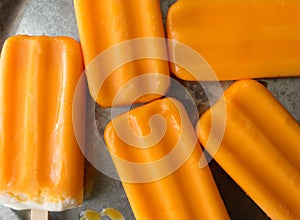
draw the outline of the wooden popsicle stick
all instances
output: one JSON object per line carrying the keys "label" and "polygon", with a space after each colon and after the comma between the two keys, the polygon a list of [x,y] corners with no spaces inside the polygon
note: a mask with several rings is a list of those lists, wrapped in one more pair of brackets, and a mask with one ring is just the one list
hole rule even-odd
{"label": "wooden popsicle stick", "polygon": [[31,212],[31,220],[48,220],[48,211],[42,210],[32,209]]}

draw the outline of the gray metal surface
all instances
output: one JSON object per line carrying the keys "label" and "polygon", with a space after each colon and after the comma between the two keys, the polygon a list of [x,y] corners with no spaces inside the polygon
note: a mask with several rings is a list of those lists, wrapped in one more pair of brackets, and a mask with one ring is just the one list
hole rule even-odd
{"label": "gray metal surface", "polygon": [[[0,49],[4,40],[9,36],[16,34],[41,35],[63,35],[70,36],[78,40],[78,36],[72,0],[0,0]],[[130,220],[134,218],[120,182],[112,179],[101,173],[87,163],[86,167],[85,178],[86,190],[84,203],[82,207],[58,213],[50,213],[50,219],[64,220],[79,219],[80,212],[87,209],[101,210],[106,207],[113,207],[119,210],[124,214],[125,218]],[[265,215],[222,170],[213,160],[210,165],[217,183],[230,215],[232,219],[268,219]],[[285,79],[260,79],[300,123],[300,78],[287,78]],[[203,112],[208,106],[207,100],[202,88],[192,83],[186,82],[181,83],[187,87],[195,100],[200,112]],[[0,220],[10,220],[29,219],[29,211],[15,211],[0,205]],[[96,120],[99,132],[102,132],[105,125],[109,119],[109,116],[102,117],[106,112],[96,106]],[[162,9],[165,19],[168,7],[176,0],[161,0]],[[222,87],[226,88],[231,82],[224,82]]]}

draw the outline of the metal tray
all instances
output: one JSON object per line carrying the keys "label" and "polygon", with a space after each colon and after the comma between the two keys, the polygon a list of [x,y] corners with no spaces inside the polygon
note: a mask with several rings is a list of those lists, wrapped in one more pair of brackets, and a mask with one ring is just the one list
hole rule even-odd
{"label": "metal tray", "polygon": [[[0,49],[6,37],[17,34],[40,35],[63,35],[72,37],[79,40],[72,0],[0,0]],[[120,181],[111,178],[101,173],[87,162],[85,173],[85,199],[82,207],[58,213],[50,212],[50,220],[79,219],[80,212],[89,209],[101,211],[103,208],[112,207],[122,212],[125,218],[129,220],[134,219],[130,206],[121,185]],[[232,219],[267,219],[267,216],[247,196],[213,160],[210,165],[221,194],[230,215]],[[262,79],[261,82],[265,84],[268,88],[291,113],[300,123],[300,78],[286,78],[284,79]],[[188,90],[197,104],[199,111],[203,112],[208,106],[201,87],[189,82],[181,82]],[[15,211],[6,207],[0,206],[0,220],[10,220],[29,219],[29,211]],[[95,116],[93,120],[95,121],[101,136],[106,123],[110,119],[108,114],[96,104],[92,110]],[[165,20],[168,7],[177,0],[161,0],[163,14]],[[231,82],[222,83],[223,88],[227,87]],[[91,138],[89,144],[95,144]]]}

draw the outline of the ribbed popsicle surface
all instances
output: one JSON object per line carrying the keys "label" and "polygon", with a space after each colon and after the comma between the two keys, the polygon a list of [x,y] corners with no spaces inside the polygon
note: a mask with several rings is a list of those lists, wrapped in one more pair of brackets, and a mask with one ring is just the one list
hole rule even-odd
{"label": "ribbed popsicle surface", "polygon": [[[154,40],[149,39],[145,44],[141,45],[133,44],[129,45],[125,53],[118,45],[121,43],[139,38],[164,38],[164,32],[159,0],[126,0],[128,1],[112,0],[108,1],[90,0],[83,1],[79,0],[74,0],[77,22],[83,53],[89,87],[91,95],[101,106],[106,107],[111,106],[118,91],[130,80],[140,75],[150,73],[154,77],[150,79],[144,78],[137,83],[133,83],[132,87],[122,90],[123,97],[114,104],[119,105],[127,105],[131,104],[130,97],[134,97],[145,88],[149,88],[150,93],[164,94],[169,86],[169,81],[162,76],[169,75],[168,62],[153,57],[144,58],[145,55],[151,56],[153,51],[158,54],[164,54],[165,59],[167,59],[167,53],[166,46],[162,40],[159,44]],[[136,102],[144,102],[149,101],[161,96],[152,94],[142,94]],[[107,50],[114,47],[116,52],[107,60],[100,59],[98,55],[103,54],[107,55]],[[134,60],[127,60],[127,64],[120,62],[128,57],[136,57],[137,52],[143,54]],[[97,82],[99,77],[106,80],[103,84]],[[99,65],[99,68],[93,69],[91,65]],[[111,66],[111,63],[115,63],[114,68],[105,68]],[[110,76],[106,79],[107,74]],[[104,70],[108,69],[108,73]]]}
{"label": "ribbed popsicle surface", "polygon": [[[30,201],[41,205],[45,203],[57,204],[66,202],[66,208],[81,204],[83,191],[83,157],[78,146],[74,135],[72,123],[72,102],[76,84],[83,70],[83,63],[79,44],[72,39],[65,37],[38,37],[16,36],[8,39],[4,45],[1,55],[0,72],[0,173],[0,197],[8,196],[15,202],[26,203]],[[8,205],[14,205],[5,200]]]}
{"label": "ribbed popsicle surface", "polygon": [[[212,107],[216,113],[215,120],[221,120],[226,116],[226,127],[224,136],[221,144],[214,158],[223,168],[245,191],[272,219],[300,219],[300,213],[299,207],[300,201],[300,126],[297,122],[264,86],[252,80],[245,80],[237,82],[225,91],[225,95],[227,112],[218,111],[220,101]],[[207,111],[201,118],[198,124],[198,130],[201,143],[205,146],[207,145],[210,130],[211,120],[211,111]],[[214,135],[210,138],[214,139]]]}
{"label": "ribbed popsicle surface", "polygon": [[[199,168],[199,163],[202,152],[198,142],[197,144],[195,133],[183,106],[177,100],[166,98],[132,110],[127,114],[122,115],[112,120],[105,130],[105,140],[112,157],[117,170],[134,213],[136,219],[228,219],[227,213],[212,176],[209,167]],[[127,133],[127,124],[131,130],[131,135]],[[164,122],[154,119],[159,115]],[[154,139],[147,139],[148,135],[153,135]],[[131,163],[136,163],[136,166],[127,165]],[[166,175],[165,170],[172,171]],[[139,135],[140,139],[133,136]]]}
{"label": "ribbed popsicle surface", "polygon": [[[263,0],[259,1],[253,0],[244,1],[236,0],[214,0],[210,1],[200,0],[195,1],[191,0],[180,0],[169,8],[167,23],[168,38],[181,42],[194,49],[205,59],[215,72],[219,80],[232,80],[254,78],[296,76],[300,75],[299,61],[300,57],[300,2],[296,0]],[[188,72],[176,65],[172,65],[172,72],[182,79],[189,80],[195,80]],[[180,54],[174,55],[181,59],[185,57]],[[170,53],[177,49],[170,48]],[[198,80],[208,78],[204,76]],[[197,65],[192,63],[189,65]]]}

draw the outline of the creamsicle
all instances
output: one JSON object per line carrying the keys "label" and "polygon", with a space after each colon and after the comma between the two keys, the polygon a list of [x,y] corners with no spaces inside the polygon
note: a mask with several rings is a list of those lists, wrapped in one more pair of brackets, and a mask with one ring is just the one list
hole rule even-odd
{"label": "creamsicle", "polygon": [[[208,65],[213,69],[219,80],[233,80],[255,78],[300,76],[300,68],[299,64],[300,56],[300,2],[297,0],[248,0],[244,1],[238,0],[178,0],[175,4],[170,7],[167,18],[167,28],[168,38],[175,41],[183,43],[197,52],[206,60]],[[196,79],[191,73],[177,65],[171,64],[172,72],[177,76],[185,80],[207,80],[208,77],[204,74]],[[170,54],[173,54],[175,60],[182,59],[188,60],[191,54],[176,54],[176,47],[170,47]],[[200,65],[202,64],[192,63],[190,65]],[[213,76],[210,80],[215,80]]]}
{"label": "creamsicle", "polygon": [[[206,111],[198,122],[197,129],[200,141],[209,153],[213,149],[218,148],[214,158],[222,167],[240,186],[266,213],[272,219],[300,219],[300,162],[299,158],[300,152],[300,125],[290,114],[263,85],[253,80],[242,80],[236,82],[226,90],[224,94],[227,112],[219,111],[223,98],[210,108],[214,111],[214,119],[210,110]],[[210,133],[211,121],[212,119],[217,121],[226,120],[225,133],[220,146],[212,146],[216,142],[215,138],[215,134]]]}
{"label": "creamsicle", "polygon": [[105,130],[104,137],[108,148],[120,178],[136,219],[162,220],[169,219],[227,219],[229,218],[211,173],[209,167],[200,168],[199,163],[202,152],[198,142],[194,129],[182,104],[177,100],[170,98],[165,98],[150,103],[132,110],[113,119],[107,126]]}
{"label": "creamsicle", "polygon": [[[128,0],[124,1],[114,0],[105,1],[93,0],[74,0],[75,9],[79,34],[82,47],[85,66],[89,89],[91,95],[95,101],[103,107],[109,107],[113,105],[129,105],[133,102],[147,102],[160,97],[165,94],[169,87],[169,68],[167,60],[167,51],[164,39],[164,32],[160,4],[160,0]],[[142,74],[144,77],[139,78]],[[130,99],[134,97],[133,101]]]}
{"label": "creamsicle", "polygon": [[79,43],[68,37],[56,37],[38,36],[34,37],[22,35],[17,35],[6,40],[1,53],[0,66],[0,187],[0,204],[19,210],[26,209],[35,209],[51,211],[60,211],[81,205],[83,198],[83,178],[84,158],[79,148],[73,131],[72,118],[72,103],[76,84],[83,70],[83,61]]}

